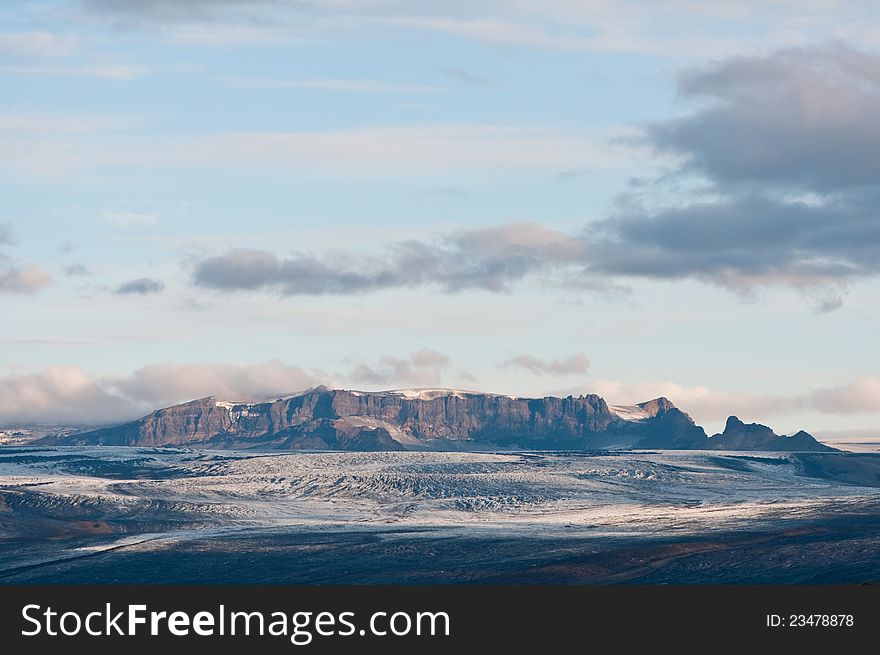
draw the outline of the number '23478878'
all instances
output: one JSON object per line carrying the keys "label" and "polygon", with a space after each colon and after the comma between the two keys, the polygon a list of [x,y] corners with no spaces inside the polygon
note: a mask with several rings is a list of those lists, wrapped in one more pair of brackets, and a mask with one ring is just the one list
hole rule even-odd
{"label": "number '23478878'", "polygon": [[853,614],[792,614],[788,615],[770,614],[766,614],[766,626],[771,628],[782,627],[807,627],[830,628],[853,627],[855,623]]}

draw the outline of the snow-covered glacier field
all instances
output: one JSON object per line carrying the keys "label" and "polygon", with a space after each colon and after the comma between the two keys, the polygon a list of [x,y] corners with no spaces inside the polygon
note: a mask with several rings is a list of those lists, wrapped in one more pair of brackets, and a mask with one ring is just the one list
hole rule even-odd
{"label": "snow-covered glacier field", "polygon": [[763,581],[875,581],[880,578],[878,456],[804,455],[670,451],[571,453],[270,453],[101,447],[14,448],[0,448],[0,582],[621,582],[664,582]]}

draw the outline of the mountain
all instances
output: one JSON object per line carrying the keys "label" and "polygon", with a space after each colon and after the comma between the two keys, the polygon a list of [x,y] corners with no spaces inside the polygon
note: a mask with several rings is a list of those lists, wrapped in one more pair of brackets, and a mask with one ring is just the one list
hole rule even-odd
{"label": "mountain", "polygon": [[802,430],[791,436],[782,436],[775,434],[771,428],[757,423],[746,424],[734,416],[730,416],[727,420],[723,433],[716,434],[709,438],[707,448],[723,450],[789,451],[833,452],[837,450],[819,442],[808,433]]}
{"label": "mountain", "polygon": [[423,389],[371,392],[320,388],[262,403],[231,402],[208,397],[156,411],[134,422],[72,435],[46,437],[38,442],[45,445],[193,446],[198,447],[376,451],[399,450],[434,450],[551,449],[584,450],[619,448],[687,449],[720,448],[766,450],[796,450],[786,446],[799,445],[804,450],[828,450],[804,432],[788,439],[769,432],[756,432],[747,439],[708,439],[702,428],[664,397],[632,406],[610,405],[597,395],[533,398],[523,398],[450,389]]}

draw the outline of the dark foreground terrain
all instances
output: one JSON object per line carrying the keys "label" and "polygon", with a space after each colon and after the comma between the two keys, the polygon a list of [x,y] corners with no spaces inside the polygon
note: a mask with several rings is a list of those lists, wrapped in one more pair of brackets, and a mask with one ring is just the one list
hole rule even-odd
{"label": "dark foreground terrain", "polygon": [[595,453],[330,453],[264,454],[122,448],[0,448],[0,584],[286,583],[353,584],[466,583],[661,584],[880,583],[880,459],[875,455],[812,454],[792,455],[657,452]]}
{"label": "dark foreground terrain", "polygon": [[392,530],[358,531],[257,531],[253,534],[225,535],[222,539],[198,538],[156,551],[142,552],[135,548],[99,553],[54,563],[19,568],[3,573],[2,583],[69,584],[253,583],[258,584],[508,584],[791,584],[880,583],[880,517],[876,514],[838,517],[776,532],[725,533],[697,539],[649,540],[642,543],[600,542],[582,538],[567,539],[503,538],[443,535],[433,530],[402,532]]}

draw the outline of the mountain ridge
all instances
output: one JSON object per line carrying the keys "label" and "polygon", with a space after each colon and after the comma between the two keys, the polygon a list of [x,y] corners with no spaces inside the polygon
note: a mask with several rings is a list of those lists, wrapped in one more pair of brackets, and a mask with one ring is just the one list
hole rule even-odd
{"label": "mountain ridge", "polygon": [[481,450],[504,449],[541,450],[660,449],[792,450],[833,451],[802,431],[792,437],[777,436],[769,427],[744,423],[732,416],[724,433],[711,437],[686,414],[664,396],[631,406],[610,405],[597,394],[557,397],[528,398],[455,389],[434,388],[361,391],[320,387],[262,402],[236,402],[209,396],[155,411],[135,421],[83,433],[40,439],[42,445],[192,446],[214,448],[260,448],[290,450]]}

